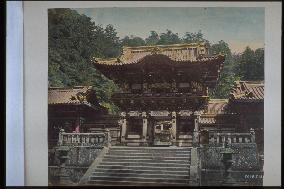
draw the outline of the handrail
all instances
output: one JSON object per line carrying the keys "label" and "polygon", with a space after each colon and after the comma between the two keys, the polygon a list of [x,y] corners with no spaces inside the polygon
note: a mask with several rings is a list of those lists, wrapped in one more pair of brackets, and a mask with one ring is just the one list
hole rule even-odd
{"label": "handrail", "polygon": [[190,96],[195,96],[197,97],[206,95],[201,91],[199,92],[174,92],[156,93],[148,93],[150,92],[144,93],[137,93],[139,94],[127,92],[123,93],[115,93],[113,96],[113,98],[122,98],[137,97],[135,98],[144,97],[173,97]]}
{"label": "handrail", "polygon": [[226,142],[226,140],[229,144],[234,143],[255,143],[255,133],[253,129],[251,129],[249,133],[217,133],[209,132],[209,143],[212,144],[222,144]]}
{"label": "handrail", "polygon": [[108,146],[110,145],[111,137],[110,133],[108,129],[105,130],[105,132],[87,133],[66,133],[62,128],[59,133],[58,147],[59,146]]}

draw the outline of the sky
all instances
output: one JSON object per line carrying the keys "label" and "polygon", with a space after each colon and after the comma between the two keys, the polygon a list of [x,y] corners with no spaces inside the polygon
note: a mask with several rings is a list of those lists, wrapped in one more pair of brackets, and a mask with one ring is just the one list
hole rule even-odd
{"label": "sky", "polygon": [[179,33],[179,37],[183,37],[186,32],[197,32],[201,30],[205,39],[208,39],[212,43],[216,43],[221,40],[223,40],[228,43],[233,53],[241,53],[247,45],[253,49],[264,47],[265,15],[264,8],[258,7],[211,7],[207,8],[191,7],[150,7],[128,8],[119,7],[120,8],[86,8],[74,9],[81,14],[84,14],[92,18],[92,20],[104,27],[109,24],[112,24],[116,30],[120,38],[133,35],[144,38],[148,37],[151,31],[155,31],[158,33],[164,33],[168,29],[175,33]]}

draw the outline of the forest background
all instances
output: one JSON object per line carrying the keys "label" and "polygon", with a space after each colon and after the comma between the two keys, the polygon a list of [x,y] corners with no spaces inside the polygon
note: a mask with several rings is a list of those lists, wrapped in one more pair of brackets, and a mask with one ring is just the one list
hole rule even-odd
{"label": "forest background", "polygon": [[121,39],[117,35],[116,29],[111,24],[104,27],[98,25],[89,17],[74,10],[68,9],[50,9],[48,12],[48,81],[50,87],[62,87],[85,86],[83,85],[93,86],[100,104],[108,109],[110,113],[114,114],[118,112],[118,108],[111,102],[111,97],[113,93],[120,90],[113,82],[102,75],[91,63],[92,57],[101,58],[110,58],[117,57],[121,54],[123,46],[129,46],[131,47],[149,45],[164,45],[181,43],[208,42],[210,45],[210,52],[213,54],[223,53],[226,57],[221,75],[216,88],[209,91],[211,98],[228,98],[230,91],[236,80],[264,80],[264,49],[260,48],[253,50],[248,46],[243,52],[234,55],[226,42],[222,40],[213,44],[205,38],[201,30],[197,31],[188,31],[182,36],[168,29],[163,33],[158,33],[155,31],[149,31],[149,36],[145,39],[135,36],[127,36]]}

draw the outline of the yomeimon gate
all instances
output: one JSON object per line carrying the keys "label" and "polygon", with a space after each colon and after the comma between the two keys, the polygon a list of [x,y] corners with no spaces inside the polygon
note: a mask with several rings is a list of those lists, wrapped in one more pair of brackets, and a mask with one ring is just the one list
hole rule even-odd
{"label": "yomeimon gate", "polygon": [[208,44],[203,43],[195,43],[191,44],[185,44],[132,47],[124,47],[122,55],[118,58],[104,59],[94,59],[94,64],[99,71],[119,85],[123,92],[114,94],[112,98],[114,102],[121,110],[121,143],[127,145],[142,145],[140,146],[162,145],[193,146],[198,140],[199,121],[201,113],[206,113],[209,99],[208,92],[208,88],[215,87],[223,65],[224,59],[223,54],[209,56]]}

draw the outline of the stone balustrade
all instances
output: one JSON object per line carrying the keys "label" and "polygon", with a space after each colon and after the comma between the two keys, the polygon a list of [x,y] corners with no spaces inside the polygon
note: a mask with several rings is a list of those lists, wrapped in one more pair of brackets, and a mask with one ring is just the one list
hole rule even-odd
{"label": "stone balustrade", "polygon": [[237,143],[255,143],[255,135],[254,130],[251,130],[250,133],[223,133],[213,132],[209,132],[209,143],[212,144],[224,144],[226,141],[228,144]]}
{"label": "stone balustrade", "polygon": [[111,141],[111,136],[109,130],[105,130],[105,132],[89,133],[67,133],[62,129],[59,133],[58,146],[109,146]]}
{"label": "stone balustrade", "polygon": [[189,97],[193,95],[196,96],[203,96],[206,94],[202,91],[198,91],[194,92],[175,92],[157,93],[131,93],[127,92],[123,93],[115,93],[113,96],[113,98],[141,98],[141,97],[145,98],[150,97],[150,98],[157,97],[165,97],[163,98],[172,97],[170,98],[179,97]]}

